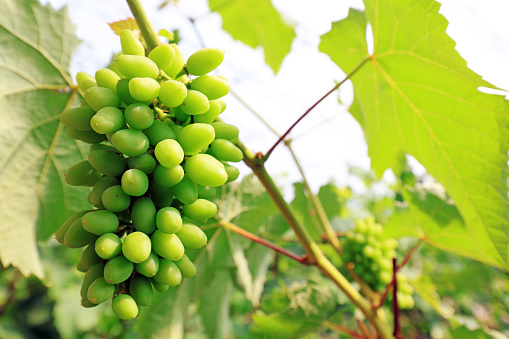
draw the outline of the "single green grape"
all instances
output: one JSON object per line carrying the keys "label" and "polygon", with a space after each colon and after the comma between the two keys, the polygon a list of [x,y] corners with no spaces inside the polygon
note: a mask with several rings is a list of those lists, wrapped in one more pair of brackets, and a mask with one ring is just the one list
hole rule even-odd
{"label": "single green grape", "polygon": [[102,259],[98,256],[96,252],[93,244],[91,244],[86,247],[82,253],[80,260],[77,265],[76,267],[78,271],[85,273],[94,265],[102,261]]}
{"label": "single green grape", "polygon": [[96,150],[91,152],[88,158],[89,163],[98,171],[104,175],[113,176],[117,176],[121,175],[124,171],[126,166],[126,162],[124,158],[119,153],[107,150]]}
{"label": "single green grape", "polygon": [[184,152],[180,144],[176,141],[172,139],[166,139],[161,141],[156,145],[155,150],[155,156],[161,165],[165,167],[170,168],[174,167],[178,165],[183,161],[184,157]]}
{"label": "single green grape", "polygon": [[238,168],[235,167],[228,164],[224,164],[226,172],[227,172],[228,178],[226,182],[227,183],[231,182],[235,180],[239,177],[240,173],[238,169]]}
{"label": "single green grape", "polygon": [[75,213],[68,218],[56,232],[55,236],[57,241],[63,245],[64,241],[65,234],[72,224],[76,221],[80,219],[84,215],[90,211],[88,210],[83,210]]}
{"label": "single green grape", "polygon": [[95,115],[95,112],[90,106],[86,105],[87,106],[82,106],[74,108],[67,109],[63,111],[60,115],[60,122],[66,126],[75,129],[83,131],[92,131],[92,126],[91,128],[90,122],[91,118]]}
{"label": "single green grape", "polygon": [[165,284],[171,286],[175,286],[180,285],[182,279],[182,275],[176,264],[172,261],[162,258],[160,261],[160,266],[157,274],[154,276],[154,280],[160,283]]}
{"label": "single green grape", "polygon": [[151,174],[154,172],[157,165],[156,161],[152,155],[148,153],[145,153],[135,157],[130,157],[128,160],[128,167],[132,169],[138,169],[145,173],[146,174]]}
{"label": "single green grape", "polygon": [[156,230],[152,235],[152,246],[155,253],[162,257],[166,259],[175,261],[179,260],[183,257],[184,253],[184,247],[179,237],[174,234],[169,234]]}
{"label": "single green grape", "polygon": [[210,125],[214,128],[216,137],[216,139],[225,139],[235,144],[239,141],[239,131],[237,127],[223,122],[214,122]]}
{"label": "single green grape", "polygon": [[216,139],[211,143],[210,148],[216,158],[220,160],[225,161],[240,162],[243,158],[243,154],[241,150],[236,146],[228,140],[224,139]]}
{"label": "single green grape", "polygon": [[115,291],[115,286],[107,283],[103,277],[97,279],[89,286],[87,294],[87,299],[91,302],[95,304],[99,304],[104,302],[112,298]]}
{"label": "single green grape", "polygon": [[193,53],[188,59],[186,65],[186,69],[190,74],[199,76],[206,74],[210,72],[219,66],[222,62],[224,58],[224,51],[220,49],[216,48],[203,48]]}
{"label": "single green grape", "polygon": [[204,94],[209,100],[213,100],[218,99],[229,93],[230,89],[230,86],[228,82],[219,77],[210,75],[204,75],[197,78],[192,81],[190,86],[191,90],[195,90],[200,92]]}
{"label": "single green grape", "polygon": [[114,133],[111,137],[111,141],[114,147],[118,149],[121,152],[129,156],[138,156],[144,153],[148,150],[149,146],[149,141],[147,137],[141,131],[129,129],[121,129]]}
{"label": "single green grape", "polygon": [[124,114],[126,122],[130,127],[134,129],[141,130],[149,128],[154,122],[154,116],[153,112],[148,105],[141,103],[135,103],[126,107]]}
{"label": "single green grape", "polygon": [[89,131],[85,131],[79,130],[69,127],[66,127],[66,132],[68,136],[74,139],[83,141],[83,142],[92,144],[101,142],[105,140],[105,136],[97,133],[93,130]]}
{"label": "single green grape", "polygon": [[185,63],[185,59],[179,47],[175,44],[170,44],[170,48],[174,49],[175,55],[175,56],[171,64],[165,68],[163,68],[163,70],[169,77],[174,78],[182,70]]}
{"label": "single green grape", "polygon": [[103,192],[102,199],[103,204],[106,209],[113,212],[120,212],[125,210],[129,207],[131,200],[130,196],[123,191],[122,186],[116,185],[108,188]]}
{"label": "single green grape", "polygon": [[122,55],[130,55],[145,56],[145,50],[142,43],[141,43],[132,30],[128,29],[123,29],[120,34],[120,40],[122,48]]}
{"label": "single green grape", "polygon": [[129,286],[129,290],[130,294],[136,302],[137,305],[145,306],[149,306],[152,302],[153,298],[153,292],[152,285],[150,281],[147,277],[136,275],[131,280]]}
{"label": "single green grape", "polygon": [[176,234],[182,243],[184,247],[192,249],[199,249],[206,245],[207,241],[207,237],[205,233],[197,226],[189,223],[184,223],[180,231],[176,233]]}
{"label": "single green grape", "polygon": [[182,103],[179,107],[187,114],[192,115],[197,115],[206,113],[210,109],[210,104],[208,99],[206,95],[198,91],[194,90],[188,90],[186,98],[184,99]]}
{"label": "single green grape", "polygon": [[90,202],[94,207],[99,208],[104,208],[102,201],[102,195],[104,191],[108,188],[112,186],[119,185],[120,183],[118,179],[114,177],[108,176],[104,176],[95,183],[89,196]]}
{"label": "single green grape", "polygon": [[115,315],[119,318],[125,320],[130,320],[135,318],[138,314],[139,310],[137,305],[134,299],[129,295],[123,294],[119,294],[112,299],[112,309]]}
{"label": "single green grape", "polygon": [[217,214],[218,209],[216,204],[208,200],[204,199],[198,199],[191,204],[185,205],[183,207],[183,211],[185,216],[193,220],[200,221],[206,220],[213,217]]}
{"label": "single green grape", "polygon": [[179,183],[183,179],[184,175],[184,168],[180,165],[174,166],[176,167],[168,168],[160,165],[156,167],[156,168],[153,174],[154,181],[158,184],[165,187],[171,187]]}
{"label": "single green grape", "polygon": [[221,112],[221,108],[222,108],[221,104],[219,100],[210,100],[209,102],[210,106],[209,110],[203,114],[197,115],[194,116],[194,122],[197,123],[203,123],[210,124],[215,121],[215,120],[219,115]]}
{"label": "single green grape", "polygon": [[187,278],[191,278],[195,276],[197,272],[196,267],[193,262],[189,259],[187,255],[184,255],[182,259],[176,262],[176,264],[182,274],[183,277]]}
{"label": "single green grape", "polygon": [[155,79],[159,76],[159,69],[155,63],[147,57],[138,55],[122,55],[117,58],[116,63],[120,72],[128,78],[145,77]]}
{"label": "single green grape", "polygon": [[148,58],[155,62],[159,68],[164,69],[170,67],[172,63],[175,58],[175,49],[168,44],[163,44],[156,47],[149,53]]}
{"label": "single green grape", "polygon": [[147,277],[153,277],[157,272],[159,268],[159,264],[160,260],[158,255],[154,252],[152,251],[147,259],[141,263],[135,263],[135,268],[137,272]]}
{"label": "single green grape", "polygon": [[213,200],[215,197],[217,192],[217,188],[208,186],[197,185],[198,187],[198,197],[201,199]]}
{"label": "single green grape", "polygon": [[97,112],[91,119],[90,123],[93,130],[100,134],[110,134],[115,132],[119,130],[123,127],[125,122],[124,115],[121,110],[115,107],[104,107]]}
{"label": "single green grape", "polygon": [[185,171],[191,180],[201,185],[215,187],[223,185],[228,180],[228,175],[223,164],[213,157],[207,154],[197,154],[186,160],[185,167]]}
{"label": "single green grape", "polygon": [[113,232],[117,229],[119,225],[119,221],[117,217],[113,212],[106,210],[96,210],[88,213],[83,216],[81,220],[83,228],[87,231],[91,233],[96,235],[100,235]]}
{"label": "single green grape", "polygon": [[91,284],[96,280],[103,277],[103,275],[105,264],[101,262],[91,267],[84,276],[80,291],[80,296],[81,294],[82,299],[88,300],[87,297],[88,290]]}
{"label": "single green grape", "polygon": [[113,258],[108,261],[105,266],[104,271],[104,277],[107,283],[112,284],[118,284],[123,282],[128,279],[131,275],[134,268],[133,263],[123,256],[121,255]]}
{"label": "single green grape", "polygon": [[65,175],[65,180],[69,185],[78,186],[92,186],[103,176],[94,168],[93,168],[89,162],[85,160],[78,163],[70,167],[67,171]]}
{"label": "single green grape", "polygon": [[155,146],[160,142],[167,139],[177,139],[176,135],[170,127],[163,122],[159,120],[155,120],[152,125],[148,128],[143,130],[143,132],[147,137],[150,143],[150,145]]}
{"label": "single green grape", "polygon": [[81,222],[81,218],[73,222],[65,234],[64,239],[64,246],[71,248],[78,248],[83,247],[95,241],[98,237],[98,236],[87,231],[83,227]]}
{"label": "single green grape", "polygon": [[116,92],[116,88],[117,84],[120,79],[120,77],[113,71],[109,69],[105,68],[106,69],[101,69],[96,72],[95,77],[96,82],[98,86],[108,88]]}
{"label": "single green grape", "polygon": [[182,225],[182,218],[179,211],[172,207],[165,207],[157,211],[156,218],[156,224],[158,229],[162,232],[170,234],[177,233],[181,229]]}
{"label": "single green grape", "polygon": [[182,104],[187,95],[187,90],[186,86],[182,83],[174,80],[168,80],[163,83],[160,88],[159,96],[159,100],[165,105],[169,107],[176,107]]}
{"label": "single green grape", "polygon": [[89,87],[84,93],[84,99],[96,112],[105,107],[119,107],[121,102],[120,98],[116,92],[108,88],[100,87]]}
{"label": "single green grape", "polygon": [[149,237],[145,233],[141,232],[132,232],[124,239],[122,247],[122,253],[126,258],[134,263],[141,263],[146,260],[149,256],[151,252],[151,241]]}
{"label": "single green grape", "polygon": [[81,89],[84,91],[87,89],[82,88],[83,84],[90,81],[93,82],[95,82],[95,78],[91,75],[83,71],[79,72],[78,72],[76,76],[76,80],[79,87]]}
{"label": "single green grape", "polygon": [[156,224],[156,208],[152,200],[148,197],[141,197],[136,199],[132,206],[131,212],[133,225],[136,230],[142,232],[146,234],[151,234],[155,230]]}
{"label": "single green grape", "polygon": [[196,184],[189,176],[185,175],[180,182],[170,188],[170,190],[177,199],[184,204],[190,204],[194,202],[198,197],[198,188]]}
{"label": "single green grape", "polygon": [[139,101],[150,101],[157,98],[159,96],[160,86],[158,82],[152,78],[144,77],[138,77],[132,78],[129,82],[129,91],[132,97]]}
{"label": "single green grape", "polygon": [[181,146],[184,151],[184,155],[193,155],[198,153],[205,147],[212,143],[215,137],[215,133],[214,129],[211,125],[207,124],[199,123],[194,123],[196,124],[191,124],[185,127],[181,130],[177,139]]}
{"label": "single green grape", "polygon": [[148,190],[149,182],[148,178],[146,174],[140,170],[136,169],[130,169],[125,171],[121,179],[121,185],[124,192],[132,196],[142,196]]}
{"label": "single green grape", "polygon": [[116,257],[121,251],[122,247],[122,243],[120,239],[116,234],[112,233],[107,233],[100,236],[96,241],[94,247],[95,251],[99,257],[107,260]]}

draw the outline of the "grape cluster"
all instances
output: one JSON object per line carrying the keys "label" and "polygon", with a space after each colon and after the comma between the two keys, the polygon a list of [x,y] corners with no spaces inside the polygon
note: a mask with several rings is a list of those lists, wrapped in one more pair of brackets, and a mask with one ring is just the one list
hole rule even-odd
{"label": "grape cluster", "polygon": [[[93,77],[83,72],[77,75],[78,86],[84,91],[85,103],[80,107],[65,110],[60,117],[70,137],[91,144],[88,160],[77,163],[67,170],[65,181],[71,185],[93,187],[87,199],[95,208],[75,213],[57,230],[56,239],[69,248],[85,247],[76,269],[85,273],[81,291],[83,307],[92,307],[111,299],[114,313],[121,319],[133,319],[138,315],[139,307],[150,305],[153,298],[153,288],[161,292],[196,274],[196,267],[185,253],[185,249],[199,249],[207,244],[207,235],[192,222],[202,222],[217,215],[217,207],[213,201],[217,187],[238,178],[239,170],[227,162],[240,162],[244,154],[234,145],[238,140],[238,130],[235,126],[215,121],[226,105],[220,98],[229,92],[229,82],[221,76],[206,75],[223,62],[224,54],[222,50],[210,48],[201,49],[190,56],[186,62],[177,44],[163,44],[153,49],[146,58],[143,45],[131,30],[124,30],[120,35],[122,51],[110,69],[100,69]],[[191,81],[190,75],[198,76]]]}
{"label": "grape cluster", "polygon": [[[371,217],[364,220],[357,220],[354,228],[348,232],[346,237],[342,240],[343,254],[342,258],[345,262],[354,264],[353,271],[357,275],[369,286],[376,291],[383,292],[388,284],[392,281],[393,271],[392,259],[396,257],[396,250],[398,243],[396,239],[383,237],[383,227],[375,222]],[[399,307],[402,309],[411,309],[414,305],[414,300],[412,296],[413,288],[408,281],[407,277],[403,273],[399,272],[397,274],[398,290],[397,294]]]}

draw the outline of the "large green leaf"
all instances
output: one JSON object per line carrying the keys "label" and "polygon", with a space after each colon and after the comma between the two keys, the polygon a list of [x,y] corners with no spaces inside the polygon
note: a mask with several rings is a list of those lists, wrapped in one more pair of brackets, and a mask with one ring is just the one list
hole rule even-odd
{"label": "large green leaf", "polygon": [[64,182],[64,172],[74,163],[83,159],[80,147],[65,134],[63,125],[59,124],[59,113],[77,100],[77,94],[68,73],[70,56],[77,44],[74,28],[65,9],[56,12],[49,6],[42,6],[37,0],[0,0],[0,56],[0,102],[2,122],[0,126],[0,213],[0,257],[4,265],[14,264],[25,276],[32,273],[39,277],[43,276],[35,239],[44,239],[54,232],[67,216],[85,204],[86,190],[72,188]]}
{"label": "large green leaf", "polygon": [[279,13],[273,6],[270,0],[237,0],[233,1],[215,0],[209,0],[209,5],[211,10],[219,13],[223,20],[223,27],[234,39],[242,42],[253,48],[260,46],[263,47],[266,63],[276,72],[278,71],[284,58],[290,51],[291,45],[293,40],[296,35],[294,29],[289,25],[283,21]]}
{"label": "large green leaf", "polygon": [[[374,171],[380,176],[388,168],[396,166],[400,152],[413,155],[445,188],[454,201],[465,222],[471,240],[475,243],[478,256],[498,267],[508,269],[508,253],[507,184],[505,177],[507,166],[507,136],[509,105],[501,96],[490,95],[479,92],[478,87],[494,87],[466,67],[466,63],[454,48],[454,42],[445,32],[448,21],[438,13],[439,4],[433,0],[410,1],[398,0],[377,1],[365,0],[366,14],[352,9],[347,19],[334,23],[331,31],[322,37],[320,50],[328,54],[334,62],[346,72],[351,72],[364,58],[370,58],[352,78],[355,94],[351,112],[361,125],[364,131]],[[374,54],[369,57],[366,42],[366,24],[370,22],[374,38]]]}

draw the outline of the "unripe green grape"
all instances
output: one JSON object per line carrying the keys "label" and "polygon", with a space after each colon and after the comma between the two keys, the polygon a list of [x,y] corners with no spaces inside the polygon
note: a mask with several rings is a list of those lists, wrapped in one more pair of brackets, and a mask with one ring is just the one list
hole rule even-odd
{"label": "unripe green grape", "polygon": [[192,81],[190,86],[191,90],[195,90],[200,92],[204,94],[209,100],[213,100],[218,99],[229,93],[230,89],[228,82],[218,77],[210,75],[204,75],[197,78]]}
{"label": "unripe green grape", "polygon": [[399,291],[397,293],[398,305],[400,309],[406,310],[411,309],[415,306],[415,302],[412,296],[410,295],[405,294]]}
{"label": "unripe green grape", "polygon": [[140,170],[136,169],[130,169],[125,171],[121,179],[121,185],[124,192],[132,196],[140,196],[144,194],[148,189],[149,183],[148,178],[146,174]]}
{"label": "unripe green grape", "polygon": [[137,275],[132,278],[129,285],[129,291],[131,295],[138,305],[144,306],[148,306],[152,303],[153,297],[153,292],[152,285],[149,279],[143,276]]}
{"label": "unripe green grape", "polygon": [[91,152],[88,158],[89,163],[98,171],[103,174],[109,176],[116,176],[121,175],[124,171],[126,166],[126,162],[124,158],[119,154],[115,152],[104,150],[98,150]]}
{"label": "unripe green grape", "polygon": [[151,241],[149,237],[145,233],[141,232],[134,232],[127,235],[123,242],[122,249],[123,255],[129,260],[135,263],[141,263],[146,260],[149,256],[151,252]]}
{"label": "unripe green grape", "polygon": [[141,131],[129,129],[121,129],[113,134],[111,137],[111,141],[114,147],[118,149],[121,152],[129,156],[138,156],[144,153],[148,150],[149,146],[149,141],[145,135]]}
{"label": "unripe green grape", "polygon": [[187,255],[184,255],[182,259],[176,262],[176,264],[182,274],[183,277],[187,278],[191,278],[195,276],[197,271],[195,266],[193,262],[189,259]]}
{"label": "unripe green grape", "polygon": [[413,294],[414,290],[413,286],[407,282],[401,283],[398,280],[398,289],[401,293],[409,295]]}
{"label": "unripe green grape", "polygon": [[223,101],[225,100],[219,99],[213,101],[218,101],[221,106],[220,113],[222,113],[226,108],[226,103]]}
{"label": "unripe green grape", "polygon": [[155,63],[151,60],[145,56],[131,55],[122,55],[117,58],[116,63],[120,72],[128,78],[145,77],[155,79],[159,76],[159,69]]}
{"label": "unripe green grape", "polygon": [[152,251],[147,259],[141,263],[135,263],[135,268],[137,272],[147,277],[151,277],[155,276],[159,268],[159,265],[160,261],[159,257],[156,253]]}
{"label": "unripe green grape", "polygon": [[69,185],[78,186],[92,186],[103,176],[98,171],[91,166],[89,162],[85,160],[78,163],[70,167],[67,171],[65,175],[65,180]]}
{"label": "unripe green grape", "polygon": [[155,253],[164,258],[170,260],[174,261],[179,260],[183,257],[184,253],[184,247],[180,239],[174,234],[169,234],[156,230],[152,235],[152,247]]}
{"label": "unripe green grape", "polygon": [[217,192],[217,188],[208,186],[197,185],[198,187],[198,197],[201,199],[213,200],[215,197]]}
{"label": "unripe green grape", "polygon": [[215,122],[210,125],[214,128],[215,132],[215,138],[218,139],[225,139],[235,144],[239,141],[239,131],[237,127],[223,122]]}
{"label": "unripe green grape", "polygon": [[[130,79],[126,78],[121,78],[117,83],[116,87],[116,91],[121,99],[126,105],[130,105],[139,102],[134,98],[133,98],[129,91],[129,83]],[[147,102],[148,105],[151,102]]]}
{"label": "unripe green grape", "polygon": [[162,69],[169,68],[172,63],[175,57],[175,50],[168,44],[163,44],[156,47],[149,53],[148,58],[155,62],[158,67]]}
{"label": "unripe green grape", "polygon": [[220,49],[216,48],[203,48],[193,53],[188,59],[186,64],[186,68],[189,73],[197,76],[206,74],[210,72],[219,66],[222,62],[224,58],[224,51]]}
{"label": "unripe green grape", "polygon": [[187,126],[182,129],[177,139],[180,144],[186,155],[191,155],[195,154],[199,152],[205,147],[212,143],[214,139],[215,135],[214,129],[211,125],[207,124],[199,123],[195,123]]}
{"label": "unripe green grape", "polygon": [[131,128],[139,130],[146,129],[152,125],[154,121],[154,116],[153,112],[150,107],[142,103],[135,103],[130,105],[126,108],[124,113],[125,119],[127,123]]}
{"label": "unripe green grape", "polygon": [[155,150],[155,156],[161,165],[165,167],[170,168],[174,167],[178,165],[183,161],[184,157],[184,152],[180,144],[176,141],[172,139],[166,139],[161,141],[156,145]]}
{"label": "unripe green grape", "polygon": [[85,273],[93,266],[98,263],[102,261],[102,259],[98,256],[96,252],[93,244],[91,244],[86,247],[82,253],[81,257],[76,267],[78,271]]}
{"label": "unripe green grape", "polygon": [[100,87],[91,87],[84,92],[84,99],[96,112],[105,107],[120,107],[120,98],[116,92],[108,88]]}
{"label": "unripe green grape", "polygon": [[159,94],[159,100],[165,105],[169,107],[176,107],[182,104],[187,95],[187,90],[186,86],[182,83],[174,80],[169,80],[164,82],[161,86]]}
{"label": "unripe green grape", "polygon": [[175,139],[177,139],[179,134],[180,134],[181,130],[185,127],[181,125],[174,125],[170,126],[170,127],[176,136]]}
{"label": "unripe green grape", "polygon": [[181,229],[182,225],[182,219],[179,211],[172,207],[164,207],[157,212],[156,217],[156,223],[157,227],[160,231],[165,233],[172,234],[177,232]]}
{"label": "unripe green grape", "polygon": [[138,314],[139,310],[137,305],[135,301],[131,296],[124,294],[119,294],[112,299],[112,309],[115,315],[119,318],[125,320],[130,320],[135,318]]}
{"label": "unripe green grape", "polygon": [[182,279],[182,275],[176,264],[172,261],[162,258],[160,261],[160,265],[159,269],[157,273],[153,279],[158,282],[164,284],[171,286],[175,286],[180,285]]}
{"label": "unripe green grape", "polygon": [[154,288],[159,292],[163,293],[165,292],[169,289],[169,285],[160,283],[158,282],[153,279],[151,279],[151,282]]}
{"label": "unripe green grape", "polygon": [[132,97],[139,101],[150,101],[157,98],[159,94],[160,88],[159,83],[155,80],[151,78],[145,77],[138,77],[132,78],[129,82],[129,91]]}
{"label": "unripe green grape", "polygon": [[98,86],[108,88],[116,92],[116,89],[117,83],[120,79],[120,77],[113,71],[109,69],[105,68],[97,71],[95,75],[95,79]]}
{"label": "unripe green grape", "polygon": [[108,260],[113,258],[120,254],[122,247],[122,243],[120,239],[116,234],[112,233],[107,233],[100,236],[96,241],[94,247],[95,251],[100,258]]}
{"label": "unripe green grape", "polygon": [[208,98],[202,93],[195,90],[187,90],[187,96],[179,107],[187,114],[192,115],[204,114],[209,110],[210,104]]}
{"label": "unripe green grape", "polygon": [[171,46],[173,48],[175,52],[175,56],[172,62],[168,67],[162,69],[164,70],[164,71],[169,77],[174,78],[182,69],[185,63],[185,59],[179,47],[175,44],[170,44],[170,48]]}
{"label": "unripe green grape", "polygon": [[211,143],[210,147],[213,153],[217,159],[225,161],[240,162],[243,158],[243,153],[239,148],[229,141],[225,139],[216,139]]}
{"label": "unripe green grape", "polygon": [[102,150],[114,152],[118,152],[113,146],[106,144],[101,143],[97,144],[91,144],[89,148],[89,153],[91,153],[94,151],[98,150]]}
{"label": "unripe green grape", "polygon": [[380,258],[378,262],[378,264],[382,270],[386,270],[387,271],[392,272],[393,266],[392,262],[389,259],[385,258]]}
{"label": "unripe green grape", "polygon": [[104,278],[101,277],[97,279],[89,286],[87,294],[87,299],[91,302],[95,304],[99,304],[104,302],[112,298],[115,291],[115,286],[107,283]]}
{"label": "unripe green grape", "polygon": [[157,165],[156,161],[153,156],[148,153],[145,153],[135,157],[130,157],[128,160],[128,167],[132,169],[138,169],[145,173],[145,174],[149,174],[153,173]]}
{"label": "unripe green grape", "polygon": [[95,241],[98,236],[93,234],[89,232],[84,229],[81,223],[81,218],[75,221],[69,228],[65,234],[64,239],[64,246],[71,248],[78,248],[83,247]]}
{"label": "unripe green grape", "polygon": [[122,55],[130,55],[145,56],[145,50],[142,43],[141,43],[132,30],[128,29],[124,29],[120,34],[120,40],[122,48]]}
{"label": "unripe green grape", "polygon": [[385,251],[395,250],[398,246],[398,242],[396,239],[390,238],[389,239],[385,239],[382,243],[382,249]]}
{"label": "unripe green grape", "polygon": [[79,87],[81,89],[84,91],[87,89],[82,88],[83,84],[88,81],[88,82],[93,81],[91,82],[95,82],[95,78],[91,75],[83,71],[79,72],[78,72],[76,76],[76,80]]}
{"label": "unripe green grape", "polygon": [[56,232],[55,237],[58,242],[62,244],[64,243],[64,240],[65,234],[73,223],[78,220],[84,215],[90,211],[88,210],[83,210],[75,213],[68,218]]}
{"label": "unripe green grape", "polygon": [[158,184],[165,187],[171,187],[179,183],[183,179],[184,175],[184,170],[181,165],[174,166],[176,167],[168,168],[160,165],[156,167],[156,168],[153,174],[154,181]]}
{"label": "unripe green grape", "polygon": [[235,167],[228,164],[226,164],[224,165],[228,176],[228,178],[226,182],[227,183],[231,182],[235,180],[239,177],[240,173],[238,169],[238,168]]}
{"label": "unripe green grape", "polygon": [[104,107],[97,112],[92,118],[90,122],[91,126],[96,133],[103,134],[110,134],[115,132],[121,129],[124,125],[125,121],[123,113],[118,108],[114,107]]}
{"label": "unripe green grape", "polygon": [[89,131],[85,131],[79,130],[69,127],[67,127],[66,130],[67,135],[72,138],[78,140],[88,143],[92,144],[101,142],[105,140],[105,136],[97,133],[93,130]]}
{"label": "unripe green grape", "polygon": [[86,299],[82,298],[81,301],[81,306],[85,308],[90,308],[98,306],[99,305],[91,303],[88,299]]}
{"label": "unripe green grape", "polygon": [[173,201],[173,194],[171,188],[162,186],[158,184],[153,180],[149,184],[149,188],[150,196],[154,203],[156,207],[161,208],[166,207],[171,205]]}
{"label": "unripe green grape", "polygon": [[173,195],[180,201],[184,204],[190,204],[194,202],[198,197],[198,190],[197,185],[189,176],[185,175],[184,176],[181,181],[177,184],[171,187],[170,189]]}
{"label": "unripe green grape", "polygon": [[83,131],[91,131],[92,129],[90,122],[91,118],[95,115],[95,111],[89,106],[82,106],[78,107],[64,110],[60,115],[60,122],[66,126],[75,129]]}
{"label": "unripe green grape", "polygon": [[155,230],[156,224],[156,208],[151,198],[145,197],[140,197],[133,203],[131,212],[133,225],[136,230],[142,232],[146,234],[151,234]]}
{"label": "unripe green grape", "polygon": [[119,185],[120,183],[117,178],[109,176],[104,176],[95,183],[89,196],[90,198],[90,202],[94,207],[99,208],[104,208],[102,201],[102,195],[104,191],[108,188],[112,186]]}
{"label": "unripe green grape", "polygon": [[186,160],[185,167],[185,171],[191,180],[201,185],[215,187],[223,185],[228,180],[228,175],[223,164],[213,157],[207,154],[197,154]]}
{"label": "unripe green grape", "polygon": [[123,256],[116,256],[108,261],[105,266],[104,271],[104,277],[107,283],[112,284],[118,284],[126,280],[131,276],[134,266],[132,262],[127,259]]}
{"label": "unripe green grape", "polygon": [[103,204],[106,209],[113,212],[120,212],[127,209],[129,207],[131,200],[130,196],[123,191],[122,186],[116,185],[117,186],[112,186],[108,188],[103,192],[102,199]]}
{"label": "unripe green grape", "polygon": [[87,231],[91,233],[96,235],[100,235],[113,232],[117,229],[119,225],[119,221],[117,217],[113,212],[106,210],[96,210],[88,213],[83,216],[81,220],[83,228]]}
{"label": "unripe green grape", "polygon": [[222,107],[219,101],[220,100],[211,100],[210,102],[209,100],[210,107],[208,111],[202,114],[194,116],[194,122],[197,123],[202,123],[211,124],[218,117],[221,112],[221,107]]}
{"label": "unripe green grape", "polygon": [[179,107],[173,107],[175,108],[171,108],[171,112],[174,114],[177,121],[184,123],[190,121],[190,115],[189,115],[182,111],[183,110]]}
{"label": "unripe green grape", "polygon": [[87,297],[88,290],[90,286],[96,279],[104,277],[103,276],[103,275],[105,264],[101,262],[91,267],[84,276],[80,291],[80,294],[83,299],[88,300]]}
{"label": "unripe green grape", "polygon": [[202,221],[214,217],[217,213],[217,205],[209,200],[201,199],[197,199],[194,203],[183,206],[183,211],[185,216],[190,219],[198,221]]}
{"label": "unripe green grape", "polygon": [[85,92],[87,90],[90,88],[94,87],[98,87],[96,82],[92,80],[85,80],[80,87],[81,90]]}
{"label": "unripe green grape", "polygon": [[155,120],[153,124],[148,128],[143,130],[143,132],[147,137],[151,145],[155,146],[162,141],[168,139],[175,139],[177,138],[175,134],[171,128],[163,122],[159,120]]}
{"label": "unripe green grape", "polygon": [[197,226],[189,223],[184,223],[180,231],[176,234],[184,246],[184,247],[192,249],[199,249],[207,244],[207,237],[205,233]]}

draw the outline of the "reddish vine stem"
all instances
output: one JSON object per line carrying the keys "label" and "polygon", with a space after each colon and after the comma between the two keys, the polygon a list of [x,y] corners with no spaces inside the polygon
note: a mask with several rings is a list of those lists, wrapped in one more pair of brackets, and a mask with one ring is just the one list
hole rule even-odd
{"label": "reddish vine stem", "polygon": [[327,97],[337,89],[345,82],[351,78],[371,57],[367,57],[360,62],[343,80],[338,83],[329,91],[324,95],[307,110],[293,123],[283,135],[281,135],[274,145],[266,152],[262,159],[266,161],[274,150],[287,136],[300,121],[309,113],[320,103]]}
{"label": "reddish vine stem", "polygon": [[400,317],[400,311],[397,298],[398,283],[397,282],[396,276],[398,269],[397,263],[397,259],[393,257],[393,279],[394,283],[393,294],[392,304],[393,310],[394,326],[394,330],[393,334],[395,338],[401,338]]}
{"label": "reddish vine stem", "polygon": [[344,326],[333,323],[332,322],[324,321],[322,325],[330,329],[345,333],[356,339],[363,339],[366,337],[364,337],[360,334]]}
{"label": "reddish vine stem", "polygon": [[364,335],[364,338],[372,339],[373,337],[372,333],[369,330],[364,322],[358,319],[356,319],[357,324],[359,328]]}

